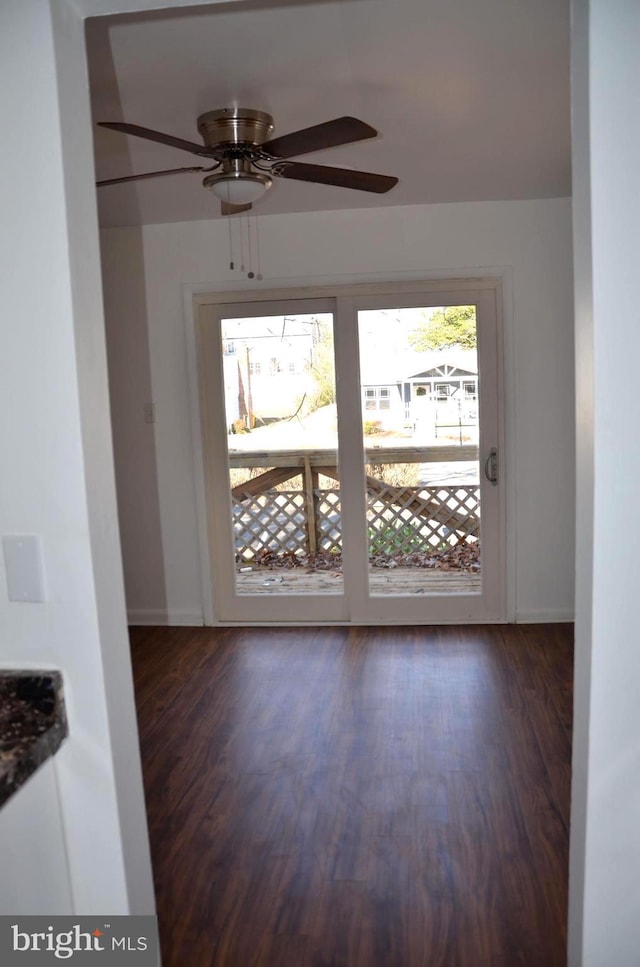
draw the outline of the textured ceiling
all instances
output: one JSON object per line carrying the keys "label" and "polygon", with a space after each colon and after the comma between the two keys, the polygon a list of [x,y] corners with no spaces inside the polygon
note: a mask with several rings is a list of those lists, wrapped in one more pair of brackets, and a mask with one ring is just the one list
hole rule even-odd
{"label": "textured ceiling", "polygon": [[[303,160],[396,175],[401,181],[389,194],[381,196],[339,188],[286,181],[277,182],[253,210],[263,214],[442,202],[555,197],[570,194],[569,48],[569,0],[327,0],[241,1],[228,4],[88,20],[87,37],[94,121],[126,121],[199,142],[195,118],[203,112],[231,105],[259,108],[275,116],[276,136],[348,113],[362,119],[381,132],[377,139],[306,155]],[[213,196],[202,188],[199,174],[184,174],[137,183],[105,187],[97,190],[102,225],[139,224],[219,217],[219,207]],[[95,129],[96,172],[99,179],[202,163],[189,153],[106,130]]]}

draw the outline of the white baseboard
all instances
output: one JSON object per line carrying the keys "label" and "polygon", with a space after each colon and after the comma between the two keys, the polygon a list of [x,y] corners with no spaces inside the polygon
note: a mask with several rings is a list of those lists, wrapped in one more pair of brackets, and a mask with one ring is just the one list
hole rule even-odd
{"label": "white baseboard", "polygon": [[[189,611],[154,609],[149,610],[139,609],[129,609],[127,613],[128,624],[132,626],[184,626],[199,627],[205,624],[204,617],[201,611]],[[549,610],[532,612],[524,611],[518,613],[515,618],[515,623],[519,624],[552,623],[569,623],[575,620],[574,614],[564,611]],[[487,618],[471,622],[454,619],[444,622],[439,620],[438,624],[449,624],[504,623],[504,619],[498,620]],[[327,624],[343,625],[349,622],[313,622],[297,621],[300,626],[311,626]],[[273,622],[266,621],[248,623],[259,626],[264,626],[287,624],[283,622]],[[214,626],[237,626],[243,622],[216,622]],[[376,624],[398,624],[397,620],[392,622],[377,621]]]}
{"label": "white baseboard", "polygon": [[202,626],[205,622],[201,611],[187,611],[154,609],[150,610],[134,609],[127,609],[128,624],[132,626]]}
{"label": "white baseboard", "polygon": [[573,612],[562,610],[539,610],[537,611],[524,611],[516,613],[515,623],[519,624],[538,623],[569,623],[574,622],[575,616]]}

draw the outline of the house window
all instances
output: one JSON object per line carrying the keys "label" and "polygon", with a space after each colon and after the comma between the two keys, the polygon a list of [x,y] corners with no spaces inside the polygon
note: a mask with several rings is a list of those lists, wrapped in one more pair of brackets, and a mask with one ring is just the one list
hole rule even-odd
{"label": "house window", "polygon": [[365,410],[389,410],[391,407],[391,393],[389,387],[379,387],[375,388],[365,388],[364,394]]}
{"label": "house window", "polygon": [[261,363],[258,361],[254,362],[250,361],[249,364],[249,374],[255,376],[260,375],[261,371]]}
{"label": "house window", "polygon": [[296,372],[296,364],[294,361],[290,361],[288,365],[288,369],[290,374],[295,374]]}
{"label": "house window", "polygon": [[475,400],[477,396],[476,390],[476,386],[475,382],[468,381],[470,382],[464,382],[464,395],[465,399],[470,400]]}

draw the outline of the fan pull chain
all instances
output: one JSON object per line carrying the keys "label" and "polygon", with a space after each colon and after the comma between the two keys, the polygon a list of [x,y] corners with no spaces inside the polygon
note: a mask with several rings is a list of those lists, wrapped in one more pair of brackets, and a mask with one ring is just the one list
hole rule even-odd
{"label": "fan pull chain", "polygon": [[255,274],[253,270],[253,258],[252,247],[251,228],[253,219],[247,216],[247,239],[249,255],[249,264],[248,279],[255,279]]}
{"label": "fan pull chain", "polygon": [[234,230],[232,224],[233,220],[237,225],[239,236],[240,258],[240,271],[246,272],[249,279],[263,280],[261,265],[261,257],[259,223],[256,217],[241,216],[236,219],[232,216],[228,216],[228,231],[229,269],[232,271],[236,269]]}
{"label": "fan pull chain", "polygon": [[255,219],[256,239],[257,267],[257,279],[261,281],[263,278],[261,267],[260,242],[260,233],[259,220]]}
{"label": "fan pull chain", "polygon": [[233,244],[232,233],[231,218],[227,215],[228,233],[229,255],[229,268],[233,271],[235,267],[234,259],[233,254]]}
{"label": "fan pull chain", "polygon": [[241,256],[241,260],[240,269],[243,273],[245,270],[244,245],[242,226],[243,219],[242,216],[239,219],[240,248]]}

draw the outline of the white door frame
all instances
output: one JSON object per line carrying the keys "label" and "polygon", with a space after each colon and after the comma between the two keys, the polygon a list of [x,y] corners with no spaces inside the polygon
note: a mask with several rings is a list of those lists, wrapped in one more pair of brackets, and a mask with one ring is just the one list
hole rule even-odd
{"label": "white door frame", "polygon": [[[513,483],[514,475],[509,473],[511,458],[505,447],[505,422],[512,424],[506,407],[503,327],[505,291],[511,289],[508,269],[485,276],[473,274],[451,278],[444,273],[432,278],[403,276],[401,281],[355,281],[350,284],[333,284],[330,279],[322,279],[322,284],[266,289],[245,289],[229,291],[215,285],[184,287],[184,303],[190,391],[192,434],[193,439],[203,598],[205,625],[231,625],[248,622],[222,621],[216,611],[212,590],[214,577],[210,551],[207,487],[202,439],[202,431],[196,329],[200,306],[306,299],[336,299],[343,313],[346,307],[375,296],[395,296],[405,300],[411,296],[430,298],[436,293],[445,295],[454,301],[464,301],[464,293],[477,293],[494,300],[497,326],[497,342],[494,372],[503,404],[499,414],[497,445],[500,453],[501,483],[498,513],[500,530],[499,591],[490,615],[450,617],[429,598],[411,602],[411,608],[403,613],[403,623],[426,624],[513,620],[515,591],[514,568],[510,566],[515,560],[515,539],[512,526],[507,530],[507,521],[515,522]],[[383,598],[373,609],[369,598],[365,614],[359,611],[346,620],[330,619],[323,622],[330,624],[363,623],[398,623],[397,617],[386,617]],[[342,345],[341,354],[358,371],[357,348]],[[293,612],[290,620],[300,624],[317,624],[324,619]],[[268,611],[256,624],[283,624],[281,619],[270,617]],[[430,602],[429,615],[422,614],[426,600]],[[353,600],[363,599],[358,588]],[[336,326],[336,341],[340,340],[339,326]]]}

